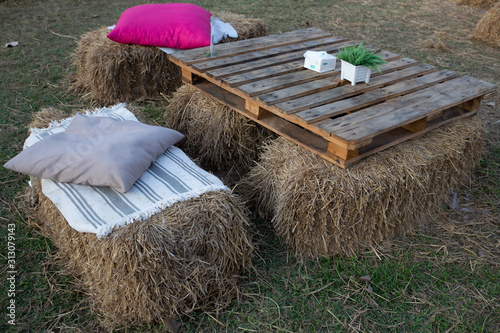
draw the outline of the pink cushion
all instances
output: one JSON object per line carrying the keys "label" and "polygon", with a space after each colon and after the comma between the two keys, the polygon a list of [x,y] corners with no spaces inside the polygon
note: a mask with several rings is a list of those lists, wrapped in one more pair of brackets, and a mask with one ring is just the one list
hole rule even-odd
{"label": "pink cushion", "polygon": [[120,17],[115,28],[106,36],[112,40],[119,43],[144,45],[182,49],[187,49],[207,46],[210,45],[210,12],[196,5],[185,3],[171,3],[169,4],[148,4],[132,7],[124,11]]}

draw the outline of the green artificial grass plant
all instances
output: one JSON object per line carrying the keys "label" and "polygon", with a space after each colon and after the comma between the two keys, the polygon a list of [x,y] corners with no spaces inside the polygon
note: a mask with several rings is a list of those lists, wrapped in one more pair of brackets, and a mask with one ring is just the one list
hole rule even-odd
{"label": "green artificial grass plant", "polygon": [[361,44],[342,48],[336,57],[349,63],[356,66],[360,66],[361,65],[377,71],[381,73],[379,66],[386,63],[382,56],[371,51],[364,47],[363,43],[359,43]]}

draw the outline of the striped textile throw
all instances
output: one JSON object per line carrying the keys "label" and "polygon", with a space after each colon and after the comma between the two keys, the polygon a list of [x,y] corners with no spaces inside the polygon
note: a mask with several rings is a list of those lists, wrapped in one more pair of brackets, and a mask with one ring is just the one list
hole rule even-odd
{"label": "striped textile throw", "polygon": [[[107,236],[114,228],[136,221],[146,219],[179,201],[188,200],[207,192],[221,190],[230,191],[218,178],[200,168],[194,163],[179,149],[172,146],[164,152],[134,184],[127,193],[120,193],[110,188],[57,182],[45,179],[41,180],[43,194],[49,198],[58,208],[70,225],[77,231],[95,233],[99,237]],[[48,128],[40,129],[31,129],[31,134],[25,142],[25,148],[37,142],[50,135],[64,131],[73,118],[68,118],[61,121],[52,123]],[[92,112],[87,112],[86,116],[103,116],[126,120],[137,120],[135,116],[127,109],[123,103],[113,107],[99,109]]]}

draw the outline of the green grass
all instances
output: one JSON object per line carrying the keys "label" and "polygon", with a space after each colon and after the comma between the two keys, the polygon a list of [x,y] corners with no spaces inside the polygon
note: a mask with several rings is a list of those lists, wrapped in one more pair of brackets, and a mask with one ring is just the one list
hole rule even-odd
{"label": "green grass", "polygon": [[[253,262],[255,267],[243,277],[240,293],[230,306],[218,312],[197,312],[180,318],[186,332],[492,332],[500,330],[499,300],[500,296],[499,243],[500,185],[500,99],[496,96],[486,98],[496,106],[482,106],[479,115],[486,122],[488,142],[479,167],[469,187],[459,190],[463,210],[445,211],[447,219],[429,228],[423,228],[351,258],[326,258],[298,263],[274,235],[268,221],[255,221],[257,250]],[[457,7],[450,1],[421,0],[415,1],[381,0],[359,1],[310,0],[254,1],[191,1],[213,11],[228,11],[265,19],[271,34],[313,26],[438,66],[500,84],[500,55],[498,49],[470,40],[468,35],[482,15],[481,11],[468,7]],[[0,164],[4,163],[20,151],[33,113],[44,107],[54,107],[68,111],[92,106],[66,90],[68,77],[73,71],[70,59],[79,35],[99,27],[114,24],[124,9],[144,2],[130,1],[17,1],[0,1],[0,44],[19,40],[19,46],[14,48],[0,47]],[[75,279],[65,275],[50,241],[37,234],[24,210],[22,193],[28,177],[0,168],[0,215],[2,243],[2,276],[4,283],[0,284],[0,305],[5,315],[8,302],[7,267],[7,224],[15,223],[16,269],[16,327],[8,325],[4,315],[0,321],[0,332],[95,332],[102,331]],[[144,110],[144,115],[159,123],[167,102],[133,103]],[[162,332],[166,329],[160,325],[144,326],[118,330],[130,332]],[[371,278],[368,284],[358,279],[367,275]]]}

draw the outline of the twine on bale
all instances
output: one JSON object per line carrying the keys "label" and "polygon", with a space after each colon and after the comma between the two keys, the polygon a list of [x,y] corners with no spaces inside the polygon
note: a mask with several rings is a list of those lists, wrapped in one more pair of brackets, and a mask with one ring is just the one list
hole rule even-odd
{"label": "twine on bale", "polygon": [[[169,61],[166,53],[156,47],[148,46],[122,44],[114,42],[106,37],[110,30],[104,27],[97,30],[91,31],[83,35],[80,39],[73,57],[73,65],[76,69],[76,73],[71,81],[70,89],[83,95],[84,99],[92,101],[101,105],[109,105],[119,103],[162,98],[161,94],[168,95],[175,91],[182,84],[180,68]],[[223,12],[215,15],[223,21],[231,24],[238,33],[238,38],[229,38],[222,42],[227,42],[263,36],[267,34],[267,29],[262,19],[246,18],[242,15]]]}
{"label": "twine on bale", "polygon": [[174,129],[184,134],[185,138],[178,145],[187,155],[193,158],[204,168],[214,171],[233,169],[240,177],[253,166],[258,156],[259,149],[263,143],[270,138],[276,138],[275,134],[271,131],[233,110],[216,101],[193,88],[186,85],[180,88],[174,94],[164,115],[166,126]]}
{"label": "twine on bale", "polygon": [[[79,283],[86,293],[94,311],[101,316],[103,326],[111,328],[120,325],[127,325],[148,322],[163,322],[168,324],[170,320],[198,309],[217,309],[228,304],[238,289],[238,275],[250,268],[253,248],[248,230],[247,210],[238,198],[224,191],[207,192],[196,198],[177,203],[146,220],[137,222],[115,229],[109,236],[100,239],[94,234],[78,232],[72,229],[54,204],[42,192],[38,180],[35,184],[35,197],[34,222],[41,230],[43,235],[51,239],[58,249],[57,256],[61,258],[68,272],[76,276]],[[42,117],[36,117],[32,125],[43,128],[50,123],[41,121]],[[43,114],[45,118],[53,111],[46,109]],[[55,112],[53,120],[59,120]]]}
{"label": "twine on bale", "polygon": [[406,142],[368,157],[348,169],[342,169],[320,158],[295,144],[280,138],[264,146],[262,155],[258,163],[241,182],[238,188],[241,194],[253,203],[261,217],[271,219],[277,235],[293,250],[298,258],[313,258],[338,255],[351,256],[382,241],[404,233],[416,226],[423,224],[440,211],[442,204],[447,202],[452,188],[457,189],[466,180],[479,161],[484,132],[483,124],[478,118],[457,121],[432,131],[418,140]]}
{"label": "twine on bale", "polygon": [[482,41],[490,45],[500,47],[500,1],[494,7],[487,11],[483,17],[478,23],[471,36],[474,39]]}

